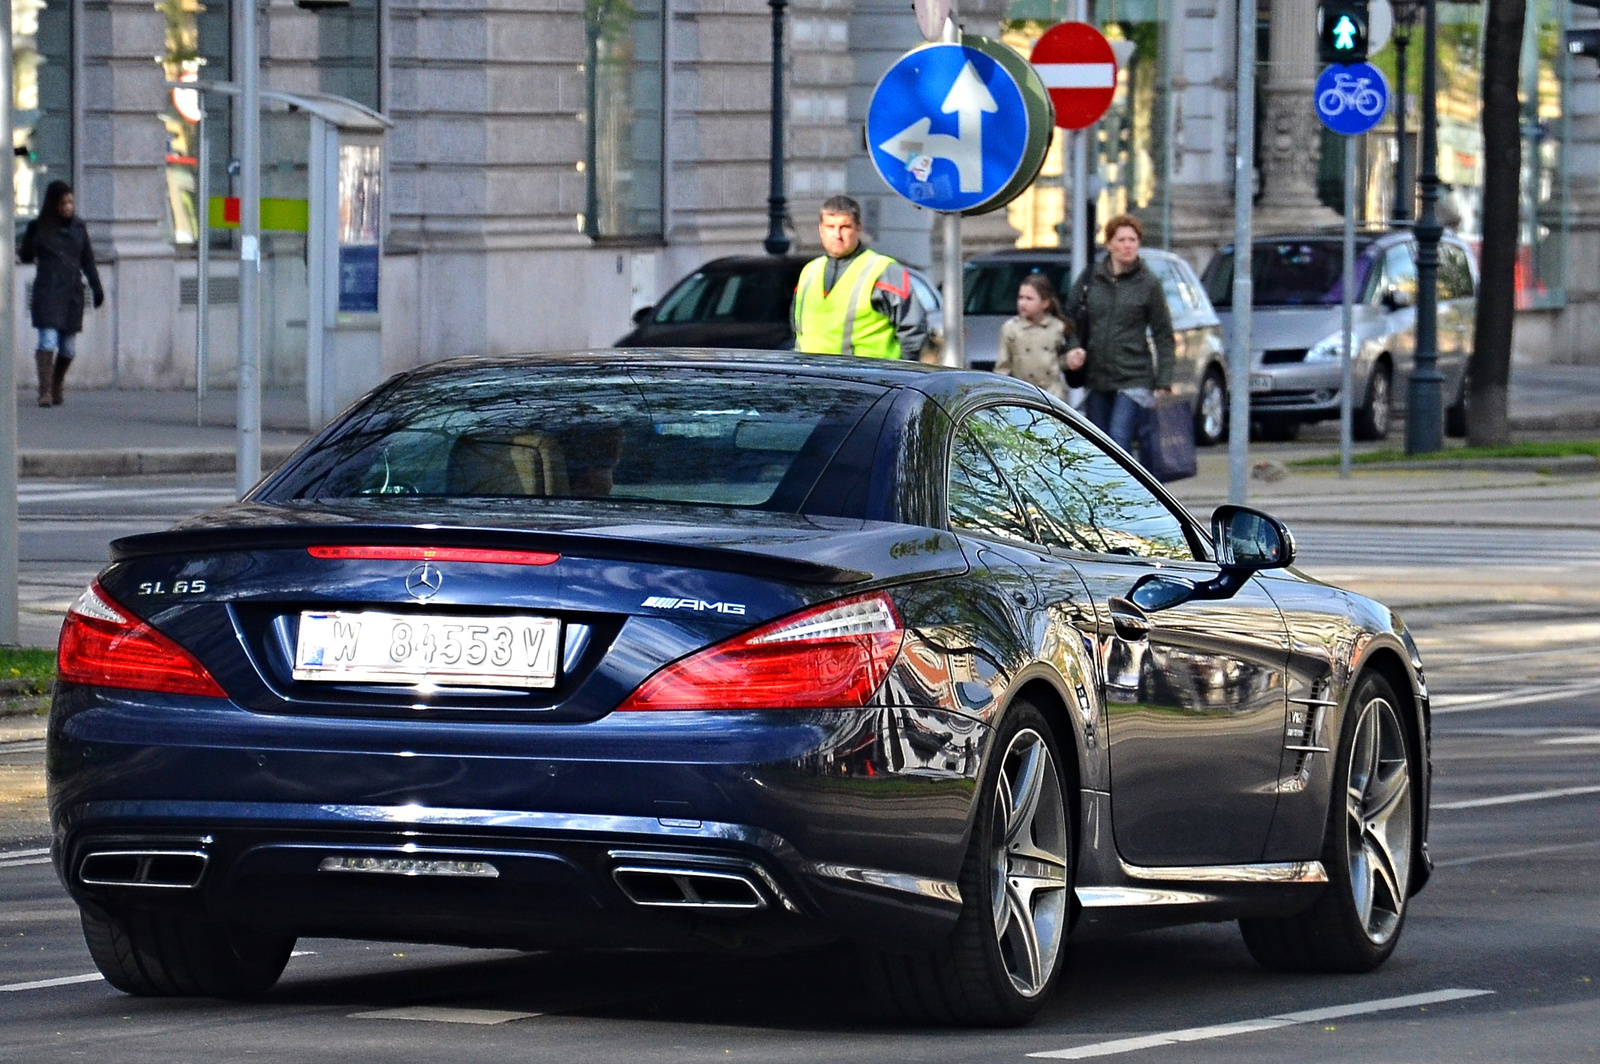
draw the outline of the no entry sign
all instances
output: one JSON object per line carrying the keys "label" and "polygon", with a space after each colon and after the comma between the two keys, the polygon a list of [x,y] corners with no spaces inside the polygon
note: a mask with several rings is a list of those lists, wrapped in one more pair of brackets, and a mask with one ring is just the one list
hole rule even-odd
{"label": "no entry sign", "polygon": [[1096,28],[1086,23],[1068,22],[1054,25],[1035,44],[1030,60],[1048,91],[1055,110],[1055,125],[1070,130],[1084,129],[1098,121],[1111,105],[1116,89],[1117,64],[1110,43]]}

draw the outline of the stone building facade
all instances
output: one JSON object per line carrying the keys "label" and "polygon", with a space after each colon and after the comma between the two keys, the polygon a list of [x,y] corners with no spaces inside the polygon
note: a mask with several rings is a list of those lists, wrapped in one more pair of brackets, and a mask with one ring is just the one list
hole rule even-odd
{"label": "stone building facade", "polygon": [[[759,252],[767,227],[771,22],[764,0],[356,0],[340,18],[267,0],[261,6],[264,85],[291,92],[337,92],[388,115],[381,306],[385,367],[393,371],[447,356],[608,344],[628,329],[630,316],[708,258]],[[192,140],[168,78],[227,81],[235,6],[212,0],[26,0],[41,12],[36,76],[40,160],[18,189],[70,174],[103,264],[110,300],[87,324],[79,379],[85,385],[193,387],[195,341]],[[1102,139],[1102,204],[1132,203],[1159,220],[1160,241],[1200,263],[1232,234],[1234,5],[1228,0],[1098,0],[1100,20],[1126,34],[1143,82],[1124,128]],[[791,0],[788,15],[786,174],[795,251],[815,252],[815,210],[825,196],[845,191],[862,200],[875,245],[912,263],[937,268],[932,216],[891,195],[873,171],[860,133],[872,87],[893,59],[920,39],[904,0]],[[1562,69],[1562,300],[1524,312],[1518,341],[1528,357],[1559,361],[1600,361],[1593,337],[1600,311],[1600,87],[1594,73]],[[1271,0],[1264,82],[1258,229],[1338,220],[1318,199],[1318,133],[1309,110],[1314,0]],[[265,381],[289,388],[304,380],[304,236],[279,232],[267,240]],[[225,386],[234,375],[236,254],[224,233],[213,244],[210,383]],[[1062,0],[970,0],[961,7],[967,32],[1016,34],[1029,18],[1055,20]],[[268,119],[266,194],[294,198],[305,178],[293,115]],[[1003,210],[965,223],[967,253],[1040,240]],[[213,192],[227,194],[230,148],[227,98],[213,97]],[[47,134],[66,113],[70,135]],[[20,269],[17,298],[23,299],[30,270]],[[19,350],[32,344],[19,314]]]}

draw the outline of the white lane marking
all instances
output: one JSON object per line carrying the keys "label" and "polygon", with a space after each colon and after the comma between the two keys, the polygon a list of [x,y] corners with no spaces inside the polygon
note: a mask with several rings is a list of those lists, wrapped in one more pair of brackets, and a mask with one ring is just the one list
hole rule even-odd
{"label": "white lane marking", "polygon": [[1283,1014],[1264,1018],[1174,1031],[1102,1042],[1067,1049],[1030,1053],[1031,1058],[1075,1060],[1107,1056],[1187,1042],[1206,1040],[1372,1013],[1416,1007],[1492,994],[1489,990],[1451,988],[1443,990]]}
{"label": "white lane marking", "polygon": [[0,869],[4,869],[29,866],[49,864],[51,859],[47,856],[43,857],[31,858],[16,860],[10,860],[0,861]]}
{"label": "white lane marking", "polygon": [[1600,744],[1600,732],[1589,732],[1584,734],[1563,736],[1541,740],[1540,745],[1587,745]]}
{"label": "white lane marking", "polygon": [[0,863],[19,859],[37,857],[43,855],[48,855],[50,851],[48,847],[32,848],[0,853]]}
{"label": "white lane marking", "polygon": [[1561,698],[1600,693],[1600,682],[1558,687],[1540,688],[1515,694],[1440,696],[1431,700],[1433,711],[1436,715],[1499,709],[1551,701]]}
{"label": "white lane marking", "polygon": [[1545,846],[1493,854],[1443,860],[1435,860],[1434,868],[1456,867],[1496,860],[1521,858],[1596,847],[1600,845],[1600,839],[1585,842]]}
{"label": "white lane marking", "polygon": [[377,1010],[350,1014],[350,1018],[456,1023],[483,1025],[496,1025],[519,1020],[538,1017],[540,1013],[479,1009],[419,1006]]}
{"label": "white lane marking", "polygon": [[103,977],[99,972],[80,975],[63,977],[3,985],[0,985],[0,992],[17,992],[51,988],[68,985],[102,981]]}
{"label": "white lane marking", "polygon": [[1492,797],[1441,803],[1437,802],[1431,804],[1432,810],[1456,810],[1488,807],[1595,794],[1600,794],[1600,786],[1585,786],[1528,792],[1523,792]]}

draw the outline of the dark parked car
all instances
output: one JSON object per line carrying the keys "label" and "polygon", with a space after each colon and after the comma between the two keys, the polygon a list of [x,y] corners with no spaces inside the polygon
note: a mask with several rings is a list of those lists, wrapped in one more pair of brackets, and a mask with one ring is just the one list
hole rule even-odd
{"label": "dark parked car", "polygon": [[1238,918],[1252,954],[1269,968],[1350,972],[1375,968],[1395,949],[1410,898],[1428,878],[1429,705],[1414,641],[1386,607],[1297,574],[1291,534],[1269,515],[1225,505],[1205,528],[1086,422],[1030,385],[990,374],[830,356],[593,353],[444,362],[395,377],[317,436],[245,499],[161,532],[125,538],[63,625],[47,752],[54,862],[80,909],[90,953],[113,986],[141,995],[254,995],[274,984],[300,935],[538,948],[603,946],[770,950],[831,943],[853,945],[907,1013],[939,1021],[1018,1023],[1037,1013],[1058,978],[1069,934]]}
{"label": "dark parked car", "polygon": [[[1173,319],[1176,360],[1174,390],[1191,402],[1194,411],[1196,441],[1204,446],[1219,443],[1227,436],[1226,355],[1219,318],[1192,268],[1182,258],[1169,252],[1147,248],[1140,252],[1145,265],[1160,278]],[[1000,327],[1016,313],[1016,295],[1022,279],[1034,272],[1044,273],[1064,297],[1070,282],[1071,253],[1050,249],[1007,250],[973,258],[964,271],[966,358],[971,369],[992,369],[997,359]]]}
{"label": "dark parked car", "polygon": [[[1293,438],[1302,423],[1336,419],[1340,414],[1343,278],[1342,236],[1339,230],[1257,237],[1252,251],[1251,410],[1259,432],[1270,438]],[[1356,439],[1377,440],[1388,436],[1395,414],[1403,411],[1407,381],[1413,368],[1417,286],[1415,241],[1409,229],[1373,229],[1358,232],[1354,287],[1353,429]],[[1465,374],[1472,352],[1476,293],[1476,265],[1470,248],[1451,233],[1440,244],[1438,303],[1438,367],[1443,375],[1448,427],[1452,435],[1465,435]],[[1226,329],[1230,328],[1233,273],[1231,244],[1216,254],[1205,270],[1204,283]]]}
{"label": "dark parked car", "polygon": [[[731,256],[709,262],[676,284],[656,305],[642,308],[633,317],[635,328],[616,342],[618,347],[754,349],[761,350],[792,349],[795,341],[791,315],[794,294],[806,257]],[[920,271],[907,266],[914,294],[926,312],[929,326],[927,356],[932,357],[942,339],[942,313],[939,293],[928,277]]]}

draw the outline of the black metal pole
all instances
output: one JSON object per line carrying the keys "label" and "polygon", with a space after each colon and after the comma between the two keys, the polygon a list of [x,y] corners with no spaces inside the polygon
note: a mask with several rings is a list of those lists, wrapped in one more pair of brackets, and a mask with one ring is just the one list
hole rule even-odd
{"label": "black metal pole", "polygon": [[787,213],[783,176],[784,161],[783,28],[784,11],[789,0],[768,0],[772,13],[772,78],[769,218],[769,232],[764,241],[764,249],[771,255],[783,255],[790,249],[790,241],[784,230]]}
{"label": "black metal pole", "polygon": [[1417,242],[1418,297],[1416,318],[1414,368],[1410,378],[1406,422],[1406,453],[1413,454],[1436,452],[1443,447],[1442,404],[1442,377],[1437,367],[1437,300],[1438,250],[1442,229],[1435,214],[1440,185],[1437,172],[1437,96],[1436,77],[1437,55],[1437,0],[1426,0],[1424,11],[1424,63],[1422,93],[1420,168],[1421,213],[1414,230]]}
{"label": "black metal pole", "polygon": [[1395,102],[1395,110],[1397,137],[1397,148],[1394,203],[1391,214],[1396,222],[1410,221],[1412,214],[1412,187],[1409,177],[1407,163],[1407,54],[1411,26],[1405,25],[1402,32],[1395,32],[1397,86]]}

